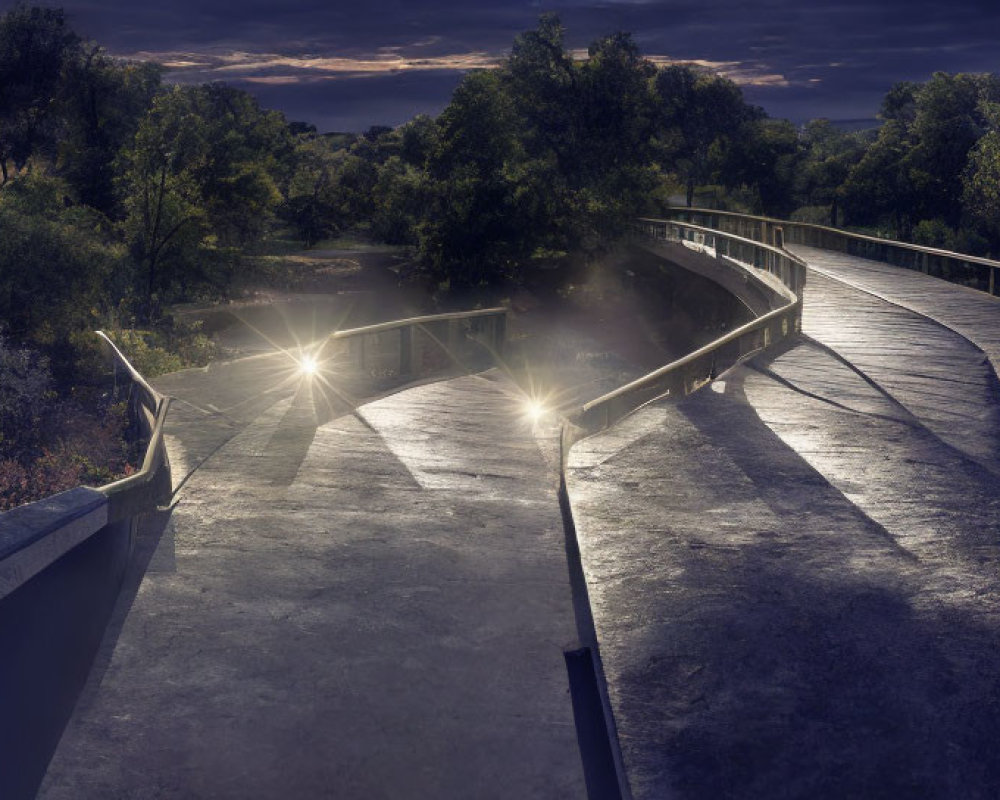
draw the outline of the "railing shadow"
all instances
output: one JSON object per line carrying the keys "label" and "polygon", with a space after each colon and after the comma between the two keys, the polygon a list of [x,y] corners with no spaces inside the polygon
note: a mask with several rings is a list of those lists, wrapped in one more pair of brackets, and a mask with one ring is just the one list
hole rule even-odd
{"label": "railing shadow", "polygon": [[610,428],[623,419],[651,403],[665,399],[679,402],[733,367],[763,351],[795,336],[801,329],[802,296],[806,271],[805,263],[781,249],[686,223],[647,219],[638,221],[638,233],[656,241],[667,242],[701,254],[722,268],[734,268],[744,280],[757,282],[763,295],[772,297],[773,310],[679,359],[587,403],[567,415],[560,432],[560,475],[559,496],[567,538],[566,547],[580,647],[573,653],[574,674],[587,673],[591,678],[582,682],[595,688],[589,701],[573,696],[580,741],[594,741],[593,719],[603,719],[603,734],[591,749],[603,763],[588,775],[588,785],[604,787],[591,797],[631,797],[631,789],[625,767],[599,645],[566,482],[566,470],[571,448],[576,442]]}

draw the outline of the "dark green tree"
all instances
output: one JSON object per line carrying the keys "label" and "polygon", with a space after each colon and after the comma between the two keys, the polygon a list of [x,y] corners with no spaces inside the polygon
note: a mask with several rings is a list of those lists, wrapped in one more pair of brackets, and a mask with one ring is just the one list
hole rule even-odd
{"label": "dark green tree", "polygon": [[650,83],[656,71],[652,63],[642,57],[636,44],[628,34],[617,33],[597,41],[590,46],[587,59],[579,67],[579,82],[581,125],[578,137],[578,168],[583,184],[573,187],[584,194],[580,207],[593,210],[587,223],[598,239],[607,240],[621,234],[644,205],[654,183],[651,142],[654,129],[654,97]]}
{"label": "dark green tree", "polygon": [[862,157],[865,146],[860,135],[841,132],[828,119],[817,119],[809,122],[803,128],[800,138],[803,153],[794,178],[794,206],[809,209],[828,209],[821,218],[810,220],[836,226],[840,218],[840,205],[842,201],[842,188],[852,168]]}
{"label": "dark green tree", "polygon": [[20,2],[0,17],[0,174],[4,183],[9,179],[11,165],[16,172],[22,170],[32,155],[41,152],[54,153],[58,130],[58,117],[54,112],[63,77],[64,68],[78,57],[81,45],[79,37],[70,29],[61,10],[31,6]]}
{"label": "dark green tree", "polygon": [[146,314],[154,313],[154,296],[163,293],[184,295],[195,282],[225,282],[229,275],[213,276],[205,268],[219,262],[226,249],[253,247],[263,236],[282,198],[277,187],[283,173],[290,170],[294,150],[290,132],[279,113],[263,111],[247,93],[218,84],[193,87],[177,87],[158,96],[141,122],[132,145],[121,152],[119,186],[126,214],[124,225],[125,235],[144,280],[142,290]]}
{"label": "dark green tree", "polygon": [[654,80],[659,107],[657,134],[661,162],[671,166],[685,186],[686,204],[692,205],[696,186],[711,182],[718,174],[723,164],[732,163],[729,155],[735,143],[748,137],[748,127],[763,117],[761,110],[746,103],[738,86],[724,77],[683,65],[671,65],[661,69]]}
{"label": "dark green tree", "polygon": [[795,207],[794,188],[803,154],[798,132],[789,121],[764,118],[746,124],[732,139],[717,143],[720,152],[709,154],[719,165],[719,182],[731,189],[742,189],[749,200],[751,211],[779,217],[787,216]]}
{"label": "dark green tree", "polygon": [[299,238],[309,247],[338,231],[343,221],[340,211],[336,180],[339,161],[337,152],[325,138],[307,135],[300,138],[296,147],[295,157],[296,165],[289,184],[286,201],[280,212],[284,220],[291,225]]}
{"label": "dark green tree", "polygon": [[911,203],[915,220],[941,219],[956,228],[962,216],[962,177],[970,152],[986,129],[978,107],[982,93],[986,88],[980,77],[966,74],[951,75],[938,72],[917,91],[914,117],[910,130],[914,148],[905,156],[905,167],[908,171],[914,194]]}
{"label": "dark green tree", "polygon": [[203,122],[193,110],[189,90],[176,87],[157,98],[140,124],[132,146],[123,150],[119,163],[119,186],[126,214],[123,226],[125,237],[144,281],[140,291],[145,307],[141,311],[147,316],[155,313],[154,297],[169,285],[172,272],[197,259],[197,249],[209,229],[197,172],[207,158],[208,143]]}
{"label": "dark green tree", "polygon": [[418,243],[418,226],[430,198],[430,186],[425,172],[408,163],[398,156],[393,156],[379,167],[378,178],[373,191],[374,207],[371,220],[371,232],[376,238],[389,244],[414,245]]}
{"label": "dark green tree", "polygon": [[294,143],[290,129],[280,113],[262,109],[257,101],[246,92],[223,84],[213,83],[186,90],[191,115],[198,120],[199,136],[204,155],[192,165],[193,174],[199,186],[205,213],[214,235],[222,246],[245,248],[251,247],[263,237],[281,200],[279,185],[293,171]]}
{"label": "dark green tree", "polygon": [[110,57],[98,47],[92,46],[66,66],[59,107],[63,122],[58,153],[58,170],[73,187],[81,203],[95,208],[108,215],[117,214],[117,201],[114,183],[116,155],[134,139],[139,123],[150,107],[159,89],[162,69],[154,63],[126,63]]}
{"label": "dark green tree", "polygon": [[[885,98],[881,114],[885,121],[876,139],[850,173],[843,189],[846,221],[850,224],[888,226],[894,236],[908,240],[919,225],[924,240],[934,231],[955,230],[963,221],[967,165],[977,143],[991,126],[984,109],[1000,98],[1000,80],[997,76],[937,73],[924,84],[903,83],[893,87]],[[940,233],[933,233],[935,243],[943,239]]]}
{"label": "dark green tree", "polygon": [[518,122],[512,102],[497,72],[471,72],[457,88],[450,103],[438,120],[440,135],[438,147],[429,162],[430,192],[431,200],[428,213],[420,227],[420,251],[432,274],[440,281],[448,281],[453,290],[464,291],[490,285],[514,277],[530,256],[533,246],[533,232],[522,218],[518,184],[511,167],[523,158],[518,135]]}
{"label": "dark green tree", "polygon": [[515,39],[511,53],[499,73],[517,118],[516,133],[524,156],[516,169],[539,248],[553,252],[562,252],[580,246],[585,212],[579,190],[588,182],[582,167],[581,137],[583,126],[582,90],[579,67],[564,48],[564,30],[556,14],[542,15],[536,29],[523,33]]}
{"label": "dark green tree", "polygon": [[547,14],[542,16],[536,29],[519,35],[501,73],[521,125],[520,137],[528,158],[553,161],[556,169],[562,176],[578,176],[579,141],[582,125],[580,101],[581,95],[579,70],[564,47],[564,30],[557,15]]}
{"label": "dark green tree", "polygon": [[990,125],[990,129],[979,140],[969,153],[968,162],[962,176],[963,182],[963,205],[969,232],[983,236],[993,256],[1000,255],[1000,103],[986,101],[981,105],[981,112]]}
{"label": "dark green tree", "polygon": [[96,211],[73,203],[71,187],[63,180],[32,170],[11,179],[0,193],[0,316],[9,334],[21,341],[29,341],[51,349],[66,345],[73,331],[92,330],[105,311],[124,295],[127,285],[123,268],[124,250],[117,242],[111,223]]}
{"label": "dark green tree", "polygon": [[419,169],[425,168],[430,157],[435,151],[438,141],[438,128],[433,119],[427,115],[419,114],[396,130],[399,138],[399,157],[407,164]]}
{"label": "dark green tree", "polygon": [[905,237],[912,230],[914,209],[914,190],[905,159],[913,147],[910,133],[904,121],[897,118],[886,119],[877,137],[850,172],[842,190],[844,199],[844,224],[856,226],[874,226],[883,223],[890,225],[897,236]]}

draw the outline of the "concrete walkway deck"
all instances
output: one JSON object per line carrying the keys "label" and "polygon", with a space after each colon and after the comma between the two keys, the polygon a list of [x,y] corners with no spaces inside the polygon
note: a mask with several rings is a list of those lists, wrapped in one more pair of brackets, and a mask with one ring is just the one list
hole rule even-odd
{"label": "concrete walkway deck", "polygon": [[[679,404],[648,407],[609,432],[577,444],[571,456],[568,483],[626,769],[635,798],[984,798],[997,796],[1000,768],[992,752],[1000,730],[1000,494],[996,375],[977,347],[935,321],[813,272],[807,285],[803,341],[786,352],[730,372],[712,388]],[[919,274],[871,269],[910,300],[958,296],[942,309],[961,309],[984,343],[1000,328],[989,297],[969,313],[966,290],[933,281],[933,297]],[[847,264],[855,281],[869,267]]]}
{"label": "concrete walkway deck", "polygon": [[[680,404],[653,405],[573,448],[567,479],[611,698],[631,790],[640,800],[746,798],[994,798],[1000,783],[995,743],[1000,735],[1000,443],[1000,301],[884,265],[797,248],[811,264],[801,341],[740,368]],[[557,495],[556,439],[533,431],[520,417],[520,391],[498,372],[419,387],[358,407],[317,407],[314,393],[293,381],[279,389],[283,357],[266,355],[166,377],[160,388],[180,398],[171,411],[170,449],[180,501],[170,515],[159,515],[141,543],[150,567],[122,603],[99,665],[48,772],[42,798],[582,798],[586,795],[562,650],[577,637]],[[571,359],[574,342],[557,342],[556,400],[601,390],[632,368],[618,360],[595,370]]]}
{"label": "concrete walkway deck", "polygon": [[792,248],[810,264],[803,319],[803,332],[835,351],[877,383],[935,433],[964,452],[994,464],[1000,462],[1000,340],[1000,299],[915,272],[863,259],[811,248]]}
{"label": "concrete walkway deck", "polygon": [[825,274],[929,318],[935,320],[962,335],[986,353],[996,368],[1000,370],[1000,299],[973,289],[952,284],[914,271],[901,269],[879,262],[801,245],[788,245],[789,250],[805,259],[810,266],[812,275]]}
{"label": "concrete walkway deck", "polygon": [[[211,418],[191,405],[171,419],[171,456],[179,473],[237,431],[186,483],[111,653],[103,679],[84,698],[60,745],[41,792],[42,798],[581,798],[585,791],[563,653],[576,636],[553,457],[545,455],[520,416],[519,392],[493,373],[403,391],[316,427],[307,391],[283,398]],[[213,372],[177,374],[162,381],[161,389],[182,395],[202,385],[201,397],[235,392],[249,361]],[[240,430],[241,415],[253,422]]]}

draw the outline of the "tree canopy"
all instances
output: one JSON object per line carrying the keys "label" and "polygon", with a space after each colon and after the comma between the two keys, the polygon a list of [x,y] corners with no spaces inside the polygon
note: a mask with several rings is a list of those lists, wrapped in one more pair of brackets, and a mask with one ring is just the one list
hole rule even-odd
{"label": "tree canopy", "polygon": [[989,191],[984,182],[977,182],[974,175],[990,171],[989,144],[997,122],[990,109],[1000,95],[1000,77],[994,75],[950,74],[937,72],[924,84],[902,83],[890,88],[882,107],[883,126],[849,172],[843,186],[845,221],[853,225],[884,227],[897,238],[915,238],[922,243],[949,246],[963,239],[966,247],[980,250],[989,243],[979,235],[985,221],[975,210]]}
{"label": "tree canopy", "polygon": [[[309,246],[348,230],[411,249],[428,278],[455,291],[487,291],[525,280],[539,264],[553,265],[570,254],[597,255],[625,231],[636,214],[660,212],[667,203],[698,203],[838,225],[982,253],[1000,254],[1000,77],[936,72],[928,81],[898,83],[885,94],[878,131],[844,132],[825,119],[797,127],[746,102],[738,84],[705,68],[681,64],[653,65],[630,34],[617,31],[593,41],[584,55],[568,50],[561,20],[551,13],[514,40],[509,56],[495,69],[469,72],[437,118],[422,115],[394,129],[374,124],[362,134],[326,135],[260,107],[250,94],[222,84],[166,86],[159,65],[118,60],[71,30],[62,11],[19,3],[0,16],[0,207],[8,234],[0,260],[0,305],[7,328],[44,341],[43,307],[64,308],[66,287],[94,311],[154,319],[164,304],[228,291],[250,255],[279,227]],[[19,274],[15,254],[51,254],[33,274]],[[54,250],[71,244],[89,259],[86,265]],[[61,324],[82,326],[86,315],[66,313]],[[73,271],[60,283],[47,270]]]}

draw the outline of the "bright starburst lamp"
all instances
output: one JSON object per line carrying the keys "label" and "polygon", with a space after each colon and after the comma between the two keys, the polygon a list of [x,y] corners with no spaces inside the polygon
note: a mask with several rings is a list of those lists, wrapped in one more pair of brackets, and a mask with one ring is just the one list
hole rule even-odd
{"label": "bright starburst lamp", "polygon": [[310,376],[315,374],[318,370],[318,365],[316,359],[310,355],[306,355],[301,358],[300,363],[300,371],[305,375]]}
{"label": "bright starburst lamp", "polygon": [[532,422],[537,424],[543,417],[547,411],[545,407],[539,400],[528,400],[525,405],[525,412],[527,416]]}

